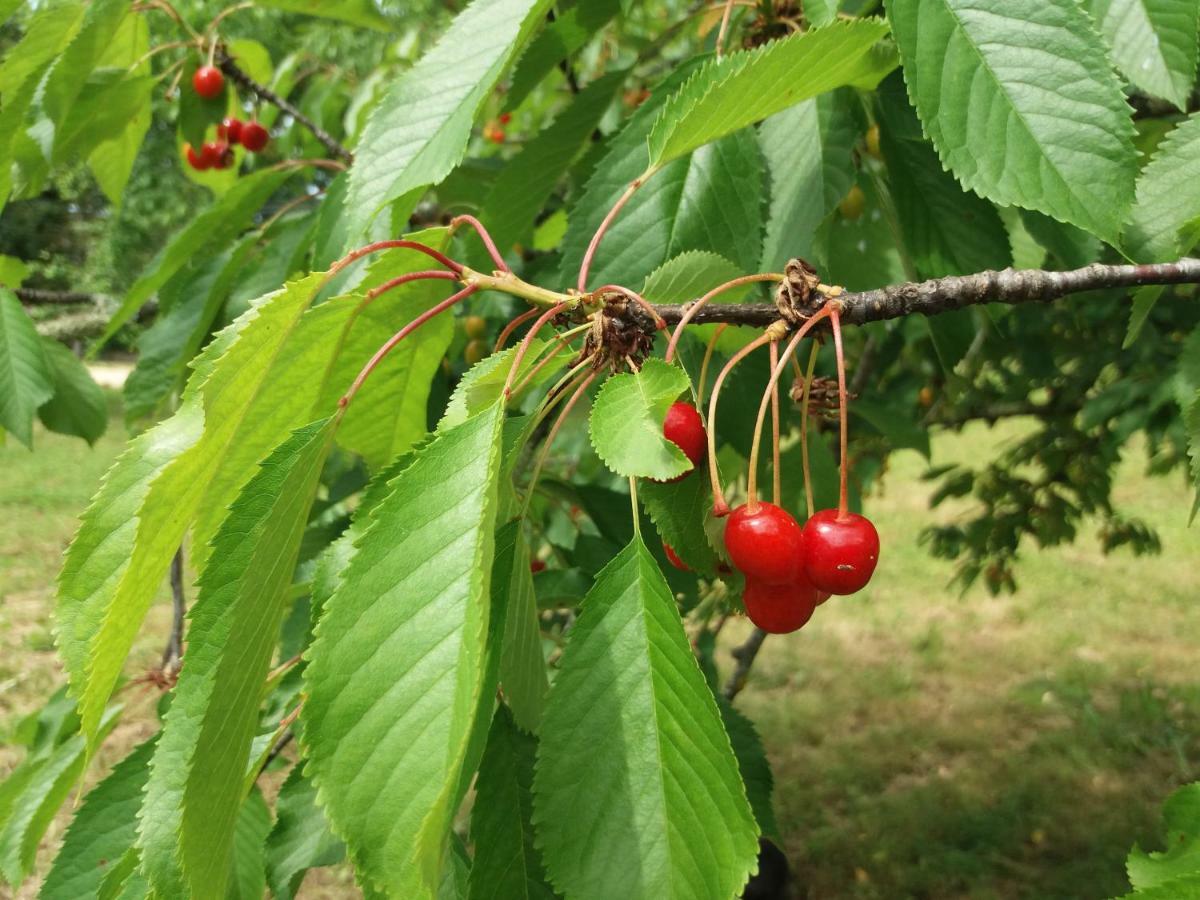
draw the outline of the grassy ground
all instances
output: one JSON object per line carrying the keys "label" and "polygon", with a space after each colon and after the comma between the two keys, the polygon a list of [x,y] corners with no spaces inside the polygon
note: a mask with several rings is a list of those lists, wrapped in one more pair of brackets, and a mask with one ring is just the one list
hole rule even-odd
{"label": "grassy ground", "polygon": [[[1200,531],[1183,527],[1188,501],[1180,482],[1142,479],[1139,454],[1131,452],[1118,483],[1119,503],[1159,527],[1165,549],[1159,558],[1103,557],[1092,538],[1055,551],[1028,552],[1018,572],[1022,589],[1015,597],[992,599],[979,590],[961,598],[946,587],[952,570],[917,547],[916,533],[930,519],[918,456],[896,456],[884,494],[870,504],[885,544],[875,583],[860,596],[832,600],[803,633],[767,642],[739,704],[759,724],[776,770],[778,819],[799,880],[798,898],[1101,898],[1124,891],[1123,857],[1134,840],[1155,845],[1158,807],[1172,786],[1200,777],[1200,684],[1191,670],[1200,630],[1192,605],[1200,594]],[[90,451],[79,442],[39,432],[36,455],[11,444],[0,452],[0,735],[18,716],[35,708],[62,680],[48,625],[56,571],[79,514],[123,442],[118,425]],[[990,454],[1006,432],[980,429],[934,442],[939,462]],[[149,698],[136,701],[101,762],[116,758],[151,729]],[[160,603],[135,650],[130,672],[155,664],[169,617]],[[347,880],[331,872],[307,896],[345,895]],[[17,758],[0,746],[0,774]],[[43,855],[48,856],[66,818],[61,815]],[[727,638],[731,646],[747,629],[733,626]]]}

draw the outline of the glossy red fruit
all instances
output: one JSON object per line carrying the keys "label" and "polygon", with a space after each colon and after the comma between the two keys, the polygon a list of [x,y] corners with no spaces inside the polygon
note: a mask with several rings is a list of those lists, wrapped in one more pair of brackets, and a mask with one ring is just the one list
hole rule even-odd
{"label": "glossy red fruit", "polygon": [[487,139],[497,144],[503,144],[506,138],[506,132],[501,128],[497,127],[495,128],[488,129],[486,135]]}
{"label": "glossy red fruit", "polygon": [[221,124],[217,128],[217,134],[218,138],[223,139],[231,145],[235,145],[240,142],[243,123],[235,117],[226,117]]}
{"label": "glossy red fruit", "polygon": [[827,509],[815,513],[804,526],[805,571],[812,583],[820,590],[839,595],[852,594],[863,588],[869,581],[876,567],[879,553],[879,536],[873,524],[864,516],[848,512],[844,519],[839,519],[837,509]]}
{"label": "glossy red fruit", "polygon": [[241,144],[250,152],[259,152],[269,143],[269,133],[266,128],[256,121],[242,123],[239,136]]}
{"label": "glossy red fruit", "polygon": [[679,557],[671,546],[663,541],[663,546],[664,552],[668,560],[674,567],[683,571],[690,571],[689,566]]}
{"label": "glossy red fruit", "polygon": [[195,71],[192,81],[195,92],[200,96],[207,99],[215,98],[222,92],[224,85],[224,77],[221,71],[213,66],[207,65],[199,68]]}
{"label": "glossy red fruit", "polygon": [[691,404],[678,400],[668,410],[663,427],[664,437],[677,445],[693,464],[693,468],[698,467],[705,458],[707,450],[707,434],[699,412]]}
{"label": "glossy red fruit", "polygon": [[203,171],[211,167],[211,163],[206,157],[202,151],[198,151],[190,143],[184,144],[185,157],[188,163],[194,170]]}
{"label": "glossy red fruit", "polygon": [[225,144],[211,141],[203,144],[200,152],[206,163],[205,168],[225,168],[222,163],[224,154],[228,148]]}
{"label": "glossy red fruit", "polygon": [[771,503],[758,501],[752,511],[749,503],[738,507],[727,518],[724,534],[725,546],[731,561],[748,579],[771,585],[785,584],[797,580],[803,573],[805,548],[802,528],[787,511]]}
{"label": "glossy red fruit", "polygon": [[530,569],[531,573],[535,574],[545,570],[546,568],[546,564],[543,560],[537,559],[533,559],[530,563]]}
{"label": "glossy red fruit", "polygon": [[512,113],[506,112],[499,115],[498,120],[501,125],[506,125],[510,123],[512,119]]}
{"label": "glossy red fruit", "polygon": [[801,575],[797,580],[783,585],[773,585],[747,578],[743,596],[743,602],[749,618],[756,626],[769,633],[780,634],[793,632],[804,626],[812,616],[819,601],[816,589]]}

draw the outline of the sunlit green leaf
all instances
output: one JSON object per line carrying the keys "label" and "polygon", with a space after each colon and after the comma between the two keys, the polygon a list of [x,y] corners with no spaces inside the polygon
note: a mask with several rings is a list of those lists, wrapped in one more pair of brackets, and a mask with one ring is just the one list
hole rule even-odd
{"label": "sunlit green leaf", "polygon": [[690,386],[683,369],[654,358],[646,360],[639,372],[616,374],[606,381],[597,396],[591,412],[589,429],[593,446],[600,457],[610,469],[620,475],[666,480],[689,471],[693,466],[679,447],[664,437],[663,425],[668,409]]}
{"label": "sunlit green leaf", "polygon": [[27,446],[32,447],[32,422],[36,410],[54,395],[54,375],[46,356],[42,341],[15,294],[7,288],[0,288],[0,426],[10,432]]}

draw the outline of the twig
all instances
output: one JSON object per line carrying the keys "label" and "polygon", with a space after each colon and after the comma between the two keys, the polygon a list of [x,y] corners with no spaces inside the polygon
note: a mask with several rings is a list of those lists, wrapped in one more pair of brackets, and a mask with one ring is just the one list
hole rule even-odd
{"label": "twig", "polygon": [[745,686],[748,674],[763,643],[768,633],[756,627],[749,638],[741,645],[730,651],[737,664],[734,671],[729,678],[723,690],[723,694],[726,700],[732,701]]}
{"label": "twig", "polygon": [[353,154],[345,147],[283,97],[253,79],[221,48],[216,54],[215,61],[220,70],[246,90],[254,94],[262,100],[276,106],[310,131],[329,152],[347,162],[353,162]]}
{"label": "twig", "polygon": [[184,593],[183,572],[183,549],[180,545],[171,561],[169,578],[172,594],[172,606],[173,614],[172,625],[168,640],[163,652],[161,666],[162,670],[172,672],[178,669],[182,657],[183,649],[182,645],[186,612],[186,598]]}
{"label": "twig", "polygon": [[[1200,259],[1185,258],[1169,263],[1139,265],[1093,265],[1070,271],[1018,270],[987,271],[965,276],[953,276],[921,282],[899,284],[863,292],[845,292],[839,297],[842,324],[860,324],[897,318],[916,313],[931,315],[989,302],[1016,304],[1051,301],[1073,294],[1108,288],[1200,283]],[[780,319],[776,307],[768,304],[709,304],[695,314],[691,321],[697,325],[718,322],[764,327]],[[691,305],[656,305],[659,315],[669,323],[678,323]]]}
{"label": "twig", "polygon": [[87,303],[96,304],[100,303],[103,299],[102,295],[80,291],[65,291],[30,288],[15,288],[14,292],[21,302],[28,305],[81,304]]}

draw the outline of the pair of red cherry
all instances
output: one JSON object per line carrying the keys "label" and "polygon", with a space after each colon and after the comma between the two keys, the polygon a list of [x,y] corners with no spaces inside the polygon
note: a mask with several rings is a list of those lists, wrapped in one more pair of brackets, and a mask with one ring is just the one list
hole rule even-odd
{"label": "pair of red cherry", "polygon": [[251,152],[261,151],[269,142],[269,134],[266,128],[256,121],[243,122],[233,117],[227,117],[217,128],[217,140],[205,142],[198,151],[189,144],[184,145],[185,156],[190,166],[197,171],[212,169],[225,169],[232,165],[235,159],[232,146],[239,143]]}
{"label": "pair of red cherry", "polygon": [[504,143],[506,136],[503,126],[507,125],[512,119],[511,113],[505,112],[498,117],[498,124],[490,123],[484,127],[483,132],[484,138],[495,143],[500,144]]}
{"label": "pair of red cherry", "polygon": [[767,502],[758,501],[741,505],[730,514],[724,533],[725,545],[731,561],[747,577],[743,600],[748,615],[757,626],[773,634],[796,631],[809,621],[816,607],[833,595],[854,594],[868,583],[878,562],[879,536],[872,523],[862,515],[830,509],[815,512],[802,527],[786,510]]}

